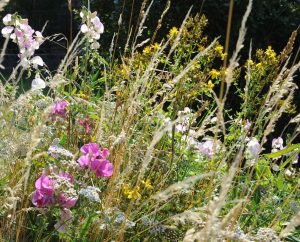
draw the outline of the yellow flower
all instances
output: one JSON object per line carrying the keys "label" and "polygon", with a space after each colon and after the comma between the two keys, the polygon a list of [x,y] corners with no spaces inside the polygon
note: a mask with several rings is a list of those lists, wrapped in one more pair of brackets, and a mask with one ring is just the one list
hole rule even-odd
{"label": "yellow flower", "polygon": [[260,70],[264,69],[263,68],[263,64],[260,62],[256,64],[256,68]]}
{"label": "yellow flower", "polygon": [[149,189],[153,189],[153,185],[152,187],[150,179],[146,179],[146,181],[142,181],[142,183],[145,187],[145,188]]}
{"label": "yellow flower", "polygon": [[122,186],[124,195],[129,199],[137,199],[141,198],[141,195],[139,191],[140,189],[140,187],[138,186],[133,189],[132,189],[126,184],[125,184]]}
{"label": "yellow flower", "polygon": [[210,72],[210,74],[213,80],[214,79],[215,79],[219,77],[220,76],[220,72],[215,69],[212,69]]}
{"label": "yellow flower", "polygon": [[218,45],[213,49],[221,56],[223,53],[223,46],[222,45]]}
{"label": "yellow flower", "polygon": [[152,50],[151,46],[147,46],[143,49],[143,53],[146,54],[150,54],[151,52],[151,48]]}
{"label": "yellow flower", "polygon": [[170,38],[174,38],[178,33],[178,29],[176,27],[172,27],[174,28],[170,29],[169,34]]}
{"label": "yellow flower", "polygon": [[155,44],[151,46],[153,50],[154,49],[156,51],[160,48],[160,44],[156,42],[157,43],[153,43]]}
{"label": "yellow flower", "polygon": [[211,80],[209,80],[207,84],[207,88],[212,91],[215,85],[213,84]]}
{"label": "yellow flower", "polygon": [[248,59],[246,63],[247,67],[248,65],[251,66],[254,64],[253,60],[249,59]]}
{"label": "yellow flower", "polygon": [[222,53],[221,55],[221,59],[224,60],[226,58],[227,54],[228,53]]}
{"label": "yellow flower", "polygon": [[271,46],[268,46],[267,51],[266,49],[265,53],[267,56],[268,57],[273,60],[276,60],[276,54],[274,50],[273,50]]}

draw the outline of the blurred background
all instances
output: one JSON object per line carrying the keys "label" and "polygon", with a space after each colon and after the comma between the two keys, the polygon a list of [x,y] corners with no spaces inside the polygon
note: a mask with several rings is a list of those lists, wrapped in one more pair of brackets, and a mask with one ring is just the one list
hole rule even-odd
{"label": "blurred background", "polygon": [[[260,48],[266,48],[269,44],[278,52],[282,50],[286,44],[291,33],[297,28],[300,23],[300,0],[254,0],[254,6],[247,25],[248,29],[244,56],[247,56],[250,40],[252,40],[253,49]],[[7,13],[17,12],[23,17],[28,18],[31,26],[37,30],[41,30],[45,24],[44,36],[48,36],[56,33],[63,33],[70,40],[75,36],[79,29],[80,20],[70,10],[80,10],[82,5],[87,6],[88,0],[10,0],[1,13],[1,18]],[[192,7],[192,15],[199,13],[205,14],[209,22],[206,33],[210,40],[221,35],[221,43],[224,44],[226,34],[229,4],[230,0],[171,0],[170,8],[164,19],[162,27],[157,35],[156,42],[163,38],[172,26],[180,26],[184,18],[190,7]],[[97,11],[101,20],[105,26],[105,33],[101,37],[101,51],[103,55],[107,54],[109,49],[112,37],[114,32],[118,31],[118,19],[122,12],[122,24],[120,28],[120,35],[119,40],[120,46],[124,46],[126,41],[129,25],[135,25],[138,18],[142,0],[90,0],[91,11]],[[50,69],[54,70],[65,52],[65,48],[53,43],[44,44],[38,54],[44,58]],[[229,52],[234,48],[241,20],[248,2],[247,0],[234,0],[232,27]],[[147,28],[146,35],[152,36],[158,21],[167,3],[167,0],[154,0],[152,9],[146,23]],[[17,51],[15,44],[11,44],[7,53],[5,65],[10,69],[17,61],[16,55]],[[295,45],[295,51],[299,46],[300,40],[298,36]],[[64,41],[60,44],[66,46],[68,42]]]}

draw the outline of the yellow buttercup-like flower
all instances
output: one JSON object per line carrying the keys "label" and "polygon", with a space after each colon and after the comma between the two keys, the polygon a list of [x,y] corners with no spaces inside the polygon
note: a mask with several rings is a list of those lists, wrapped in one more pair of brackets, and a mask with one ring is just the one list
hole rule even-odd
{"label": "yellow buttercup-like flower", "polygon": [[142,183],[146,189],[153,189],[153,187],[151,183],[150,179],[146,179],[145,181],[142,181]]}
{"label": "yellow buttercup-like flower", "polygon": [[217,78],[220,76],[220,72],[215,69],[212,69],[209,74],[210,74],[212,79],[216,79]]}
{"label": "yellow buttercup-like flower", "polygon": [[175,27],[173,27],[169,32],[169,37],[172,38],[176,37],[176,36],[178,33],[179,32],[177,28]]}
{"label": "yellow buttercup-like flower", "polygon": [[210,79],[207,84],[207,88],[210,90],[213,90],[214,86],[215,86]]}

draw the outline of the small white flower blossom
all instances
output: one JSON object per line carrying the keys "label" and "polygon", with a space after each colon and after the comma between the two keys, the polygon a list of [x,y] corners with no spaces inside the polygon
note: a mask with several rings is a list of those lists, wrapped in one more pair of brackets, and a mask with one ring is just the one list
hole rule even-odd
{"label": "small white flower blossom", "polygon": [[36,66],[43,66],[44,64],[44,63],[41,57],[40,56],[36,56],[31,59],[31,63],[35,69],[36,68],[38,67]]}
{"label": "small white flower blossom", "polygon": [[43,89],[47,86],[46,85],[45,81],[38,77],[37,77],[32,81],[31,88],[33,90],[38,90]]}
{"label": "small white flower blossom", "polygon": [[3,23],[6,25],[9,25],[11,23],[12,19],[12,15],[11,14],[7,14],[3,19]]}

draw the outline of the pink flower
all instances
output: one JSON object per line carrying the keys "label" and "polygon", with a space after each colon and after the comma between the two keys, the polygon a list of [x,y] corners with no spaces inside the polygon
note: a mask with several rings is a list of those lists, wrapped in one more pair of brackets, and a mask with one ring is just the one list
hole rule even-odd
{"label": "pink flower", "polygon": [[198,148],[201,154],[205,155],[207,158],[211,159],[213,156],[217,148],[218,148],[216,143],[212,140],[208,140],[206,141],[199,144],[201,145],[198,145]]}
{"label": "pink flower", "polygon": [[62,233],[66,233],[68,229],[68,225],[72,220],[73,219],[72,212],[68,209],[65,208],[61,210],[61,216],[60,220],[53,226],[57,229],[58,232]]}
{"label": "pink flower", "polygon": [[35,183],[35,187],[37,190],[43,194],[50,196],[52,196],[54,193],[54,181],[47,176],[46,175],[42,175]]}
{"label": "pink flower", "polygon": [[74,180],[72,175],[68,173],[64,172],[60,172],[62,173],[59,173],[59,176],[62,178],[66,179],[68,182],[73,183]]}
{"label": "pink flower", "polygon": [[93,159],[91,163],[91,168],[96,172],[96,176],[99,177],[108,177],[112,176],[113,172],[113,166],[108,160],[100,159]]}
{"label": "pink flower", "polygon": [[79,165],[84,168],[87,168],[88,167],[90,163],[90,159],[89,155],[85,155],[81,156],[78,160]]}
{"label": "pink flower", "polygon": [[95,143],[88,143],[90,144],[85,144],[85,145],[81,147],[80,151],[85,155],[89,155],[91,157],[96,157],[100,155],[100,152],[99,145]]}
{"label": "pink flower", "polygon": [[96,176],[99,177],[110,177],[113,173],[113,165],[105,158],[109,156],[109,152],[107,148],[105,148],[102,150],[99,149],[99,145],[95,143],[90,143],[81,147],[81,151],[83,155],[78,159],[78,163],[79,163],[81,167],[86,168],[90,166],[93,171],[96,172]]}
{"label": "pink flower", "polygon": [[52,110],[51,113],[53,117],[57,117],[58,116],[63,118],[67,118],[66,117],[68,102],[64,100],[60,101],[56,103],[52,106]]}
{"label": "pink flower", "polygon": [[65,208],[69,208],[73,207],[76,203],[77,201],[77,197],[68,197],[65,193],[61,193],[60,195],[59,193],[59,199],[58,197],[59,203],[60,205]]}
{"label": "pink flower", "polygon": [[53,196],[50,196],[41,192],[40,190],[36,190],[33,195],[32,200],[32,202],[35,206],[40,208],[41,207],[45,207],[50,205],[54,203],[54,199]]}
{"label": "pink flower", "polygon": [[79,120],[79,125],[83,126],[85,128],[86,134],[89,134],[91,132],[92,126],[91,120],[88,118],[83,119]]}

